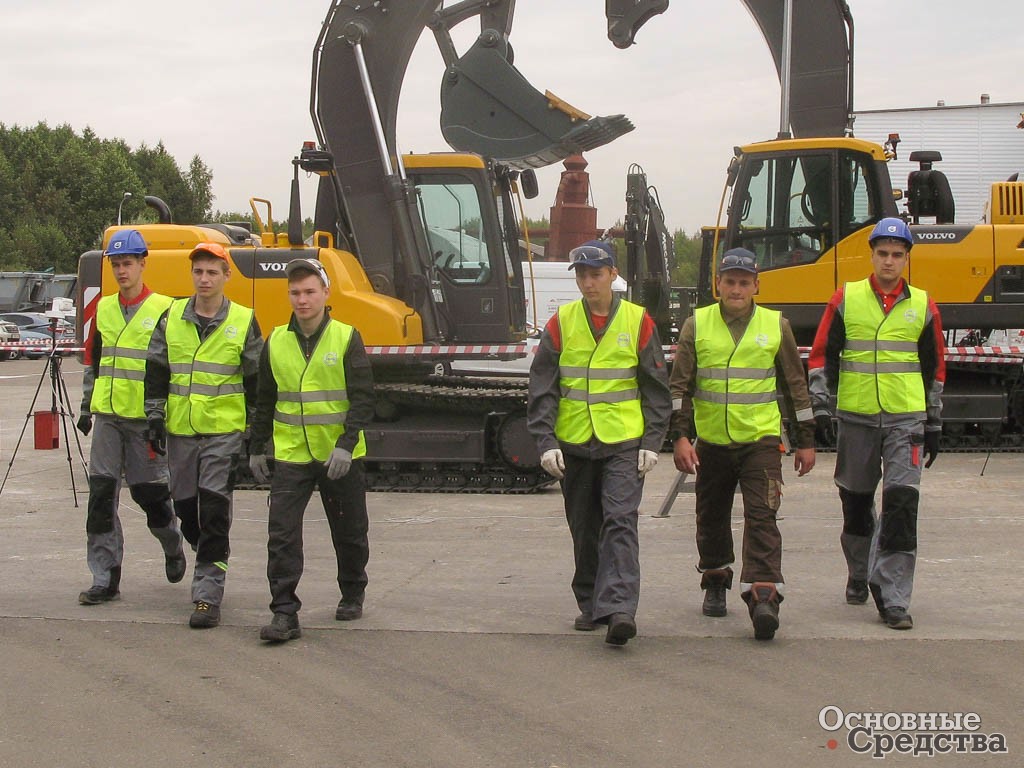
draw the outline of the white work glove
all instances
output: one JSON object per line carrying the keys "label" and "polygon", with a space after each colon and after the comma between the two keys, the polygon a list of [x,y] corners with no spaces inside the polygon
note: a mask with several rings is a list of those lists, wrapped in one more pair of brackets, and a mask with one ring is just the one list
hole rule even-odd
{"label": "white work glove", "polygon": [[350,470],[352,462],[352,452],[336,447],[332,452],[325,463],[326,473],[329,480],[336,480],[346,475]]}
{"label": "white work glove", "polygon": [[256,481],[260,484],[267,484],[270,480],[270,472],[266,455],[262,454],[250,455],[249,460],[249,467],[252,474]]}
{"label": "white work glove", "polygon": [[541,459],[541,466],[546,472],[557,479],[563,479],[565,467],[564,458],[561,449],[549,449],[542,454]]}
{"label": "white work glove", "polygon": [[643,477],[657,465],[659,457],[657,452],[641,449],[638,456],[638,470],[640,477]]}

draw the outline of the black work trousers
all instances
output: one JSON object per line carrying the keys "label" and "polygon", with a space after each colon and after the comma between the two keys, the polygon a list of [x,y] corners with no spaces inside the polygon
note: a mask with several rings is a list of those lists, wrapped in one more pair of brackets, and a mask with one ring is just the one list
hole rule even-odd
{"label": "black work trousers", "polygon": [[328,480],[323,463],[299,464],[276,462],[271,482],[267,573],[272,597],[270,607],[273,612],[296,614],[302,606],[296,591],[303,571],[303,516],[314,489],[318,484],[337,559],[338,582],[343,600],[362,604],[367,581],[366,568],[369,557],[368,528],[363,462],[355,459],[348,474],[337,480]]}
{"label": "black work trousers", "polygon": [[700,560],[698,568],[702,571],[726,568],[735,561],[731,521],[734,494],[738,484],[743,498],[744,518],[741,583],[747,585],[757,582],[782,583],[782,539],[776,520],[782,494],[781,456],[778,438],[767,438],[755,443],[724,447],[698,440],[697,451],[700,466],[696,478],[696,539]]}

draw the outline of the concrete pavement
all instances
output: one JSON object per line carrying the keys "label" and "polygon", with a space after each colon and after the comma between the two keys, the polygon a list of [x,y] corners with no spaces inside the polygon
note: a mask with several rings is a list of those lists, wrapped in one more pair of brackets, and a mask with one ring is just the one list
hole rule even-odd
{"label": "concrete pavement", "polygon": [[[643,575],[638,638],[622,649],[605,646],[602,633],[574,633],[570,542],[557,489],[531,496],[370,494],[370,579],[364,619],[347,625],[333,621],[338,592],[327,526],[318,500],[308,511],[301,639],[278,648],[258,642],[258,628],[270,618],[265,574],[266,493],[236,492],[231,562],[221,628],[204,632],[188,630],[189,586],[166,584],[159,547],[126,491],[121,498],[126,550],[121,602],[93,607],[78,606],[76,594],[90,584],[84,551],[85,483],[81,466],[76,466],[80,508],[73,507],[65,445],[54,451],[33,450],[31,422],[0,500],[0,631],[7,660],[0,673],[0,762],[6,765],[179,765],[194,761],[252,766],[295,764],[349,766],[717,766],[755,759],[765,765],[864,764],[872,759],[849,748],[846,729],[828,733],[818,723],[818,711],[833,704],[848,712],[977,712],[983,734],[1005,733],[1010,755],[933,756],[928,763],[1015,764],[1020,750],[1022,615],[1011,580],[1023,542],[1021,456],[994,454],[981,478],[985,455],[942,455],[924,477],[913,631],[896,633],[878,622],[873,606],[847,606],[841,597],[846,576],[838,541],[841,523],[828,454],[805,479],[788,470],[781,519],[787,587],[779,635],[770,643],[754,642],[745,607],[733,592],[727,618],[702,617],[691,495],[680,495],[667,518],[653,518],[675,476],[668,454],[648,479],[640,526]],[[0,469],[6,472],[44,363],[37,361],[0,362]],[[69,359],[62,367],[75,410],[80,396],[80,365]],[[733,521],[738,547],[743,518],[736,508]],[[47,381],[39,407],[50,407]]]}

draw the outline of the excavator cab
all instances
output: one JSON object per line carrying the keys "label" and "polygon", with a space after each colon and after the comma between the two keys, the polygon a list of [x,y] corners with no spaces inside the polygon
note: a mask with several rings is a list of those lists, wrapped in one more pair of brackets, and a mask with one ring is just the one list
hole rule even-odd
{"label": "excavator cab", "polygon": [[852,236],[882,217],[897,215],[884,154],[878,145],[852,138],[774,140],[737,148],[730,177],[733,181],[722,248],[743,247],[756,253],[762,294],[772,308],[785,308],[792,323],[814,329],[820,316],[820,296],[829,294],[847,280],[863,278],[861,260],[867,239]]}

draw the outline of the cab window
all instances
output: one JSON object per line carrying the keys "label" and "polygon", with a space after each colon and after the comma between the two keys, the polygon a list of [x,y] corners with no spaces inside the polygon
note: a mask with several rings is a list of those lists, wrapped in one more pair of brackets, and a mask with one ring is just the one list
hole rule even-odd
{"label": "cab window", "polygon": [[784,156],[751,161],[738,182],[732,201],[732,219],[739,223],[732,242],[755,252],[761,271],[813,262],[833,245],[831,231],[834,220],[832,213],[832,156],[826,153],[797,156]]}
{"label": "cab window", "polygon": [[490,279],[492,259],[482,228],[483,224],[477,188],[469,179],[455,175],[431,175],[416,179],[420,209],[434,265],[452,281],[458,283],[485,283]]}

